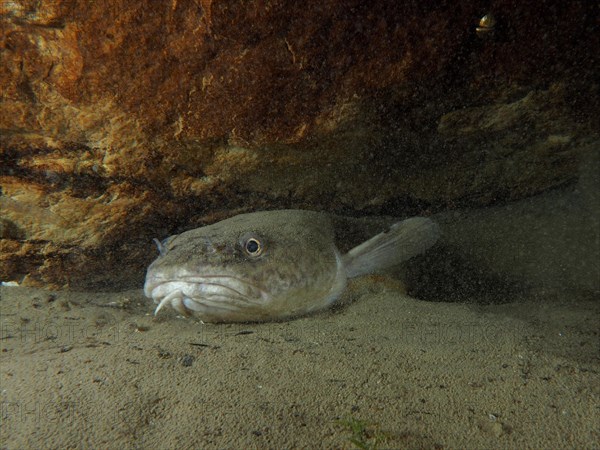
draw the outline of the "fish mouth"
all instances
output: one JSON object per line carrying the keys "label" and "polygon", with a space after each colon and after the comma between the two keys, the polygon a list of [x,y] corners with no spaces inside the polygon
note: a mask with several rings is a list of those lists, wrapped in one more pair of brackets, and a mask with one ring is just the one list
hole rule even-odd
{"label": "fish mouth", "polygon": [[160,273],[149,273],[146,278],[144,292],[146,296],[153,299],[157,306],[154,312],[155,316],[164,306],[170,306],[181,314],[188,315],[196,313],[200,316],[215,317],[226,316],[248,308],[252,309],[259,308],[269,300],[270,296],[265,289],[240,277],[221,274],[207,275],[180,275],[173,277],[166,277]]}

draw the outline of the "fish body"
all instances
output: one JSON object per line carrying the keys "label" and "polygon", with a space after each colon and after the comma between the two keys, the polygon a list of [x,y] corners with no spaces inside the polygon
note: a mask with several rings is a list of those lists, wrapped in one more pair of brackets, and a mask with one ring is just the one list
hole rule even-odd
{"label": "fish body", "polygon": [[376,271],[403,261],[425,250],[435,243],[439,234],[437,225],[430,220],[422,217],[411,218],[393,225],[387,232],[378,235],[342,255],[335,245],[333,224],[326,213],[299,210],[276,210],[238,215],[211,225],[187,231],[170,237],[159,244],[160,256],[148,267],[144,289],[145,295],[158,304],[155,313],[167,305],[186,315],[192,314],[207,322],[251,322],[288,319],[326,308],[338,298],[344,289],[348,278]]}

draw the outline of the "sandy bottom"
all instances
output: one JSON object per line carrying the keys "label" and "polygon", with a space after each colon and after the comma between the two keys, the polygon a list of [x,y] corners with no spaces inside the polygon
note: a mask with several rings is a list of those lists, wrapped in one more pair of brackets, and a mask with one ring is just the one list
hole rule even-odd
{"label": "sandy bottom", "polygon": [[1,447],[8,449],[43,448],[118,448],[122,449],[227,448],[600,448],[600,363],[599,334],[600,304],[597,298],[543,292],[515,302],[489,306],[424,302],[403,295],[402,288],[387,280],[364,278],[353,283],[344,297],[351,303],[324,313],[284,323],[211,325],[177,317],[170,311],[153,319],[149,302],[140,291],[107,294],[61,292],[1,287]]}

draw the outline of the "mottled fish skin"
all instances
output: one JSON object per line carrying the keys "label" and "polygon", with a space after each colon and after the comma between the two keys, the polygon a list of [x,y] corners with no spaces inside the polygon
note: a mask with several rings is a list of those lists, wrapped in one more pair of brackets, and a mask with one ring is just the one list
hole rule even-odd
{"label": "mottled fish skin", "polygon": [[[148,267],[144,292],[158,304],[155,313],[165,306],[170,306],[182,314],[196,316],[205,322],[250,322],[288,319],[326,308],[336,300],[344,289],[348,277],[345,266],[355,266],[367,262],[366,267],[374,266],[368,255],[348,253],[342,258],[334,243],[333,227],[328,214],[298,210],[278,210],[244,214],[207,226],[188,231],[168,238],[159,244],[160,256]],[[372,257],[381,258],[381,249],[388,251],[390,236],[383,233],[368,241],[386,241],[377,254],[371,250],[374,245],[367,245]],[[419,244],[418,253],[433,243]],[[430,234],[428,219],[418,218],[428,222],[422,228]],[[423,238],[418,234],[414,234],[422,242]]]}

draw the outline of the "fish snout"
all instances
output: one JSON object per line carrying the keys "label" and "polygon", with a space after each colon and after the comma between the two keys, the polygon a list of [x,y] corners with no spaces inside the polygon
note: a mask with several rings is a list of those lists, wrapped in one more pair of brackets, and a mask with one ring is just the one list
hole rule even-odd
{"label": "fish snout", "polygon": [[144,292],[145,296],[149,298],[153,298],[153,292],[155,288],[167,280],[158,272],[154,272],[149,270],[146,276],[144,287]]}

